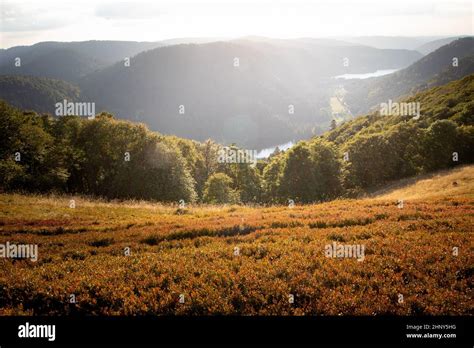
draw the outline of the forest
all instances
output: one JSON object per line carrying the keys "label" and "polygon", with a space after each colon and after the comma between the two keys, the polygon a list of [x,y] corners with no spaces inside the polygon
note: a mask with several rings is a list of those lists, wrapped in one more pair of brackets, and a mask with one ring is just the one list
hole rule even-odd
{"label": "forest", "polygon": [[394,180],[474,162],[474,74],[460,80],[424,91],[405,99],[406,102],[420,102],[421,118],[415,119],[410,116],[385,116],[376,111],[338,125],[326,133],[298,143],[287,151],[276,150],[268,159],[259,159],[257,165],[219,161],[219,154],[224,147],[239,150],[234,144],[226,147],[211,140],[200,142],[152,132],[143,124],[117,119],[111,114],[102,111],[93,120],[77,116],[55,116],[17,109],[2,101],[0,105],[0,127],[4,133],[0,141],[0,189],[5,192],[17,191],[39,193],[51,192],[99,197],[109,199],[142,199],[163,202],[180,202],[264,204],[311,203],[330,200],[341,197],[358,197]]}

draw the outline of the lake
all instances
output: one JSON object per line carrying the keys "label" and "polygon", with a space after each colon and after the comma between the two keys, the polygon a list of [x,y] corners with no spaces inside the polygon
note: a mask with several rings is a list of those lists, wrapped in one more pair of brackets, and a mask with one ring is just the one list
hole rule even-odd
{"label": "lake", "polygon": [[373,77],[378,77],[390,74],[395,72],[400,69],[386,69],[384,70],[378,70],[374,72],[370,73],[356,74],[346,74],[335,76],[336,79],[347,79],[345,80],[352,79],[365,79]]}

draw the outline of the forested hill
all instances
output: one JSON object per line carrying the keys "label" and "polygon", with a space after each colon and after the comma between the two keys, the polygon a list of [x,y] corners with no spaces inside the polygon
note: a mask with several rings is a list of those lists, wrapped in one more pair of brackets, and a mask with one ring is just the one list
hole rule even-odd
{"label": "forested hill", "polygon": [[[331,46],[319,42],[291,40],[276,40],[260,41],[242,40],[162,47],[144,52],[132,58],[131,65],[127,67],[121,62],[84,77],[80,82],[81,89],[89,100],[95,100],[99,108],[110,111],[119,118],[143,122],[151,128],[160,132],[203,141],[209,137],[219,142],[260,149],[296,139],[306,138],[329,126],[332,117],[328,110],[334,82],[331,77],[345,73],[405,67],[422,57],[418,52],[406,50],[383,50],[361,46]],[[350,64],[343,66],[344,57],[350,57]],[[294,109],[290,114],[289,105]]]}
{"label": "forested hill", "polygon": [[47,78],[43,78],[17,75],[17,76],[0,75],[0,99],[6,100],[14,106],[26,110],[33,110],[40,113],[46,113],[55,114],[55,104],[65,99],[72,102],[78,101],[82,98],[79,88],[65,81]]}
{"label": "forested hill", "polygon": [[[403,49],[380,49],[329,39],[290,39],[286,40],[251,37],[224,41],[196,40],[201,44],[176,44],[190,41],[185,39],[151,43],[143,42],[97,41],[75,42],[44,42],[29,46],[20,46],[0,51],[0,74],[17,76],[60,79],[79,87],[83,100],[95,104],[97,110],[106,110],[114,114],[117,118],[146,123],[150,129],[163,133],[200,141],[211,138],[218,142],[261,149],[288,142],[308,138],[328,128],[332,119],[330,100],[338,83],[333,77],[341,74],[368,72],[381,69],[400,69],[408,66],[422,57],[418,51]],[[2,96],[9,103],[42,112],[52,107],[49,99],[29,104],[31,88],[23,88],[26,80],[17,85]],[[38,79],[30,83],[38,85]],[[32,96],[35,100],[36,90]]]}
{"label": "forested hill", "polygon": [[246,203],[305,203],[356,195],[402,178],[474,162],[474,74],[460,80],[413,95],[405,101],[420,103],[421,115],[417,120],[411,116],[382,116],[377,112],[352,120],[323,135],[307,141],[302,141],[286,152],[276,153],[267,160],[260,160],[255,167],[250,163],[228,163],[219,160],[222,146],[210,140],[203,143],[151,132],[144,125],[115,119],[110,114],[102,113],[91,121],[84,117],[70,116],[55,118],[22,112],[4,102],[0,102],[0,126],[6,133],[0,140],[0,189],[4,191],[27,190],[34,192],[60,192],[116,198],[148,199],[167,202],[196,201],[215,203],[241,202]]}
{"label": "forested hill", "polygon": [[[65,80],[69,82],[76,83],[81,77],[119,61],[123,61],[125,57],[131,57],[143,51],[161,46],[162,44],[158,42],[109,41],[84,41],[82,42],[42,42],[29,46],[18,46],[0,51],[0,74],[9,75],[27,75]],[[17,63],[18,58],[20,64]]]}
{"label": "forested hill", "polygon": [[461,79],[451,82],[447,84],[426,90],[400,100],[400,102],[420,102],[420,119],[416,121],[409,116],[381,116],[378,110],[374,112],[346,122],[335,129],[327,132],[322,137],[325,139],[340,145],[345,144],[357,135],[374,133],[374,131],[385,132],[390,128],[402,124],[409,123],[416,124],[421,127],[426,127],[436,121],[445,120],[450,120],[454,122],[459,126],[470,126],[474,125],[474,73]]}
{"label": "forested hill", "polygon": [[263,170],[263,180],[269,200],[278,200],[285,196],[291,195],[302,201],[314,201],[336,197],[340,195],[358,195],[366,190],[381,187],[386,183],[419,174],[456,166],[463,163],[472,163],[474,159],[474,74],[463,79],[416,94],[403,101],[420,103],[420,116],[417,120],[412,116],[382,116],[379,111],[351,120],[324,134],[309,141],[299,143],[288,151],[273,157]]}
{"label": "forested hill", "polygon": [[429,87],[436,85],[436,82],[445,83],[461,78],[473,72],[474,68],[473,62],[474,54],[474,37],[466,37],[454,41],[447,45],[443,46],[406,68],[389,75],[365,80],[347,83],[345,87],[348,91],[345,99],[353,114],[359,114],[367,112],[375,106],[390,99],[394,100],[412,94]]}

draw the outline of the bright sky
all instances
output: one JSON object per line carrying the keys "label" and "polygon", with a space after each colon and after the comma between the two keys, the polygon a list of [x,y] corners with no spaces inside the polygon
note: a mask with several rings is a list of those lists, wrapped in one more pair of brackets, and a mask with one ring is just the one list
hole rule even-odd
{"label": "bright sky", "polygon": [[5,48],[18,45],[28,45],[42,41],[124,40],[151,41],[183,37],[238,37],[248,35],[255,35],[279,38],[381,35],[388,36],[428,36],[473,35],[473,0],[312,0],[148,0],[123,2],[106,0],[42,0],[32,1],[14,0],[0,0],[0,47]]}

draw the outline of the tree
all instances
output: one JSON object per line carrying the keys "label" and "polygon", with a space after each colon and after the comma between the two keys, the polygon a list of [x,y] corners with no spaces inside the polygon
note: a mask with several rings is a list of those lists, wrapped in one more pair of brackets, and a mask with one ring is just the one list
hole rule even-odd
{"label": "tree", "polygon": [[430,126],[426,131],[423,143],[423,150],[425,161],[424,166],[427,171],[442,169],[457,164],[452,160],[453,152],[460,152],[462,147],[460,143],[459,134],[456,124],[450,120],[438,120],[433,123]]}
{"label": "tree", "polygon": [[336,147],[330,143],[318,138],[312,141],[309,145],[310,153],[311,153],[310,157],[312,164],[312,169],[314,180],[314,184],[311,188],[313,199],[320,200],[326,200],[334,198],[341,194],[342,190],[341,181],[341,162]]}
{"label": "tree", "polygon": [[313,196],[311,192],[311,188],[314,183],[314,179],[312,169],[312,163],[310,157],[310,151],[306,142],[300,142],[289,150],[286,154],[283,167],[283,171],[280,182],[280,192],[283,200],[291,199],[298,202],[310,202],[313,200]]}
{"label": "tree", "polygon": [[32,191],[45,191],[60,186],[67,178],[67,173],[61,168],[59,159],[54,151],[54,138],[47,132],[48,117],[39,117],[35,113],[29,112],[23,113],[4,102],[0,102],[0,126],[4,133],[0,142],[0,186],[4,189],[20,189]]}
{"label": "tree", "polygon": [[[284,162],[283,168],[279,181],[280,185],[279,190],[280,200],[292,199],[298,202],[306,203],[325,200],[335,197],[341,193],[341,185],[340,178],[341,165],[338,157],[338,153],[334,145],[319,138],[315,138],[309,143],[301,142],[288,151],[287,155],[283,158]],[[266,172],[267,177],[270,172]]]}
{"label": "tree", "polygon": [[346,145],[345,150],[349,155],[349,161],[346,167],[347,172],[346,181],[346,187],[351,188],[367,188],[374,187],[388,180],[392,175],[393,168],[395,168],[396,158],[393,152],[393,149],[381,133],[365,135],[357,135]]}
{"label": "tree", "polygon": [[280,192],[280,178],[282,174],[283,165],[283,161],[282,156],[272,157],[274,158],[269,159],[269,163],[264,167],[262,176],[263,178],[262,186],[263,194],[263,198],[266,202],[273,203],[283,202],[285,199],[285,197],[281,197]]}
{"label": "tree", "polygon": [[232,179],[224,173],[217,173],[210,176],[205,185],[204,191],[204,195],[203,200],[207,203],[217,204],[228,203],[236,203],[239,201],[238,197],[238,193],[232,189]]}

